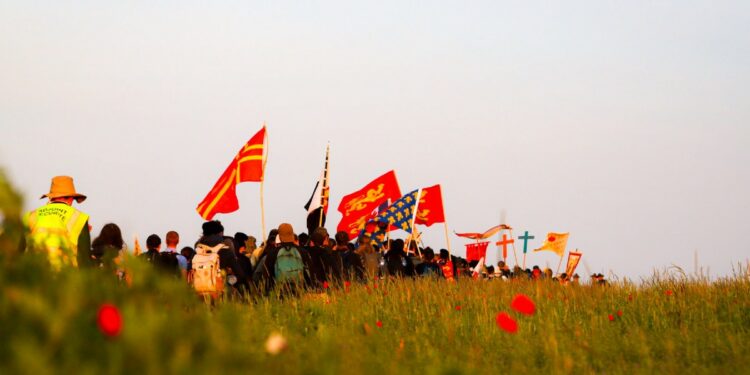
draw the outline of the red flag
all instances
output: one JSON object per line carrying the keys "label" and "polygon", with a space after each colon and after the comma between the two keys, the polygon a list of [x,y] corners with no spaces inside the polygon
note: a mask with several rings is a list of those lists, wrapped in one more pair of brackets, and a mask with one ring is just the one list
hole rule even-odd
{"label": "red flag", "polygon": [[481,242],[483,243],[467,244],[466,247],[466,258],[468,262],[475,260],[479,260],[486,257],[486,251],[490,242]]}
{"label": "red flag", "polygon": [[420,198],[416,220],[416,224],[428,226],[428,227],[435,223],[445,222],[442,194],[440,184],[423,189]]}
{"label": "red flag", "polygon": [[365,226],[367,218],[376,207],[389,199],[395,201],[401,198],[401,194],[397,179],[394,171],[390,171],[371,182],[363,188],[342,198],[338,211],[342,213],[342,219],[337,228],[337,231],[346,231],[349,235],[349,239],[355,238],[361,229]]}
{"label": "red flag", "polygon": [[243,182],[259,182],[263,180],[265,163],[266,135],[266,130],[265,126],[250,139],[238,153],[213,187],[197,208],[198,213],[206,220],[211,220],[218,213],[230,213],[240,209],[236,193],[236,184]]}

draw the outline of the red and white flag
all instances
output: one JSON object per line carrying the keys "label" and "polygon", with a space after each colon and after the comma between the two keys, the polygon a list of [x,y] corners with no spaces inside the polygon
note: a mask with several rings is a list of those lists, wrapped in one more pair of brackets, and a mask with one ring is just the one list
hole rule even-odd
{"label": "red and white flag", "polygon": [[212,220],[217,213],[230,213],[239,209],[239,203],[236,194],[236,184],[243,182],[263,182],[266,159],[267,141],[266,130],[265,126],[257,133],[243,146],[207,195],[195,209],[204,220]]}

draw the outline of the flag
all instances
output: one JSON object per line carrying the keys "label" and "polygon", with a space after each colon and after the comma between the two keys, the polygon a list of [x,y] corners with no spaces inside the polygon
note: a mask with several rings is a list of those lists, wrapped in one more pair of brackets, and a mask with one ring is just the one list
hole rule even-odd
{"label": "flag", "polygon": [[419,196],[422,189],[418,189],[407,194],[397,200],[386,210],[378,215],[374,220],[379,223],[378,228],[372,236],[373,243],[380,246],[383,242],[388,226],[395,227],[411,234],[413,230],[413,224],[416,214],[415,210],[418,210]]}
{"label": "flag", "polygon": [[326,148],[326,157],[324,167],[320,178],[316,184],[312,195],[304,208],[308,211],[307,222],[308,233],[311,234],[317,227],[325,226],[325,222],[327,215],[329,199],[329,147]]}
{"label": "flag", "polygon": [[483,243],[466,244],[466,259],[469,263],[474,260],[478,260],[486,257],[486,253],[489,243],[490,242],[481,242]]}
{"label": "flag", "polygon": [[566,267],[566,274],[571,278],[580,261],[581,256],[582,258],[582,253],[578,252],[574,252],[570,251]]}
{"label": "flag", "polygon": [[550,251],[555,252],[558,256],[562,257],[564,254],[568,239],[570,233],[549,233],[542,247],[534,250],[535,252],[540,251]]}
{"label": "flag", "polygon": [[427,188],[423,188],[419,203],[419,208],[416,219],[416,224],[428,226],[428,227],[435,223],[440,223],[445,222],[442,194],[440,184]]}
{"label": "flag", "polygon": [[510,226],[503,224],[496,226],[489,229],[483,233],[456,233],[454,232],[457,236],[477,240],[484,240],[489,238],[495,235],[501,230],[508,230],[512,229]]}
{"label": "flag", "polygon": [[252,137],[237,154],[211,190],[197,208],[199,215],[206,220],[210,220],[218,213],[230,213],[239,209],[239,203],[236,194],[236,184],[243,182],[259,182],[263,181],[266,156],[266,130],[265,126]]}
{"label": "flag", "polygon": [[454,277],[453,264],[450,260],[441,266],[441,269],[444,277],[449,281],[454,281]]}
{"label": "flag", "polygon": [[480,276],[482,272],[486,270],[484,262],[484,257],[482,257],[482,258],[478,260],[476,267],[472,269],[472,277],[476,279]]}
{"label": "flag", "polygon": [[343,231],[348,233],[350,240],[356,237],[362,228],[364,228],[369,214],[382,203],[390,199],[394,201],[400,198],[401,194],[397,179],[394,171],[390,171],[374,180],[361,189],[344,197],[339,205],[338,210],[342,215],[342,219],[337,228],[337,231]]}

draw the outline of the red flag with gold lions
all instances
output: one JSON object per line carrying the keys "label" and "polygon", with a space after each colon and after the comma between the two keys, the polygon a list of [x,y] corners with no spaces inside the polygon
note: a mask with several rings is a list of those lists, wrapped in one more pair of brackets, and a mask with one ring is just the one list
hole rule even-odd
{"label": "red flag with gold lions", "polygon": [[239,203],[236,194],[236,184],[243,182],[259,182],[263,181],[266,156],[266,130],[265,126],[250,139],[237,154],[208,194],[198,206],[197,211],[204,220],[211,220],[218,213],[230,213],[239,209]]}
{"label": "red flag with gold lions", "polygon": [[338,208],[343,217],[337,228],[337,231],[343,231],[348,233],[350,240],[357,237],[361,229],[365,226],[367,219],[373,210],[381,204],[389,199],[396,202],[401,196],[401,194],[397,179],[394,171],[390,171],[371,182],[363,188],[342,198],[342,200]]}
{"label": "red flag with gold lions", "polygon": [[430,226],[435,223],[440,223],[445,222],[442,194],[440,184],[431,187],[422,189],[421,197],[419,203],[415,223],[421,225]]}

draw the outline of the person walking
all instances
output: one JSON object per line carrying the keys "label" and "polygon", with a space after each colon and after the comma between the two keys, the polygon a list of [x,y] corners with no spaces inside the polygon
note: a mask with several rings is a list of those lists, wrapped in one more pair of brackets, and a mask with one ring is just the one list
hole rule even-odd
{"label": "person walking", "polygon": [[60,270],[63,266],[84,267],[89,267],[94,265],[91,256],[91,241],[89,225],[89,216],[73,207],[73,202],[81,203],[86,200],[86,196],[77,192],[74,185],[73,178],[68,176],[56,176],[52,180],[49,192],[40,198],[48,198],[48,204],[27,213],[24,217],[24,225],[27,231],[21,246],[25,251],[42,251],[47,253],[48,259],[53,269]]}

